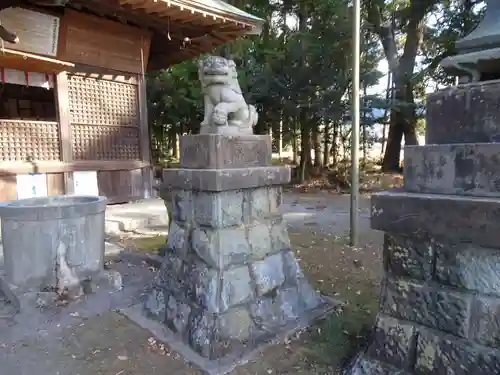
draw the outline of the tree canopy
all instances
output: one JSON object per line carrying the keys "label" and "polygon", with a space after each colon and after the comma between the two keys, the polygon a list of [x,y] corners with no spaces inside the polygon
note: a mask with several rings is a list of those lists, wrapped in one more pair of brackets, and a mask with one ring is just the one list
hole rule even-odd
{"label": "tree canopy", "polygon": [[[247,101],[255,105],[259,112],[259,122],[255,131],[262,134],[272,133],[276,151],[281,152],[285,148],[291,149],[293,162],[299,164],[299,177],[303,180],[308,178],[312,170],[336,163],[345,156],[350,132],[350,92],[352,80],[352,9],[348,0],[299,0],[295,1],[233,0],[232,4],[263,18],[267,21],[261,36],[241,39],[213,53],[228,54],[237,62],[240,83]],[[472,30],[483,15],[483,0],[362,0],[362,23],[361,86],[363,91],[362,106],[362,142],[363,152],[374,142],[381,141],[384,153],[382,164],[384,171],[398,170],[402,139],[407,144],[415,144],[424,126],[425,92],[454,82],[439,69],[440,60],[454,52],[454,42]],[[150,123],[155,158],[163,160],[176,156],[176,136],[197,131],[203,115],[202,97],[198,80],[196,61],[187,61],[148,77],[148,86]],[[377,136],[376,125],[389,128],[388,135]],[[388,72],[377,70],[383,60],[387,62]],[[375,87],[384,88],[373,93]]]}

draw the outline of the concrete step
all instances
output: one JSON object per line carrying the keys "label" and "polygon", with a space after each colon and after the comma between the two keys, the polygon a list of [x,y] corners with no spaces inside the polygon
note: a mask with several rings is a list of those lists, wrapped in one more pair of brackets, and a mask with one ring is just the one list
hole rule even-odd
{"label": "concrete step", "polygon": [[425,193],[500,197],[500,143],[470,143],[466,144],[448,144],[417,146],[406,146],[404,154],[404,186],[406,191]]}
{"label": "concrete step", "polygon": [[120,205],[112,205],[107,207],[106,212],[105,228],[107,234],[117,234],[125,232],[132,232],[140,230],[153,230],[164,231],[168,224],[168,214],[162,199],[149,199],[141,201]]}

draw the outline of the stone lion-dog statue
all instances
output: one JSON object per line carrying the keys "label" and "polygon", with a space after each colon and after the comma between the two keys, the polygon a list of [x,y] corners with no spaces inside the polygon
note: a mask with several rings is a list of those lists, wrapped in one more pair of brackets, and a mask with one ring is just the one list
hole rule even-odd
{"label": "stone lion-dog statue", "polygon": [[253,134],[253,127],[257,124],[258,118],[258,114],[255,107],[246,103],[241,90],[238,80],[238,76],[235,61],[218,56],[211,56],[199,62],[199,67],[198,72],[204,96],[204,119],[201,125],[200,134],[214,133],[219,134]]}

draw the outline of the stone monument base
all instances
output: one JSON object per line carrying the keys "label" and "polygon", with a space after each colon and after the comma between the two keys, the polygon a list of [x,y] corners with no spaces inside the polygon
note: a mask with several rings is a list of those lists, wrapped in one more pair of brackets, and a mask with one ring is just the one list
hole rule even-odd
{"label": "stone monument base", "polygon": [[383,255],[384,274],[380,303],[380,311],[368,346],[345,373],[351,375],[500,375],[500,201],[499,124],[491,120],[499,117],[500,81],[455,86],[429,95],[427,102],[426,145],[405,147],[404,187],[374,194],[372,198],[372,228],[385,232]]}
{"label": "stone monument base", "polygon": [[385,275],[382,286],[379,314],[367,348],[344,374],[349,375],[459,375],[500,375],[499,325],[500,297],[500,253],[498,241],[500,198],[464,197],[453,195],[412,193],[400,190],[393,190],[372,195],[372,228],[386,232],[383,253]]}
{"label": "stone monument base", "polygon": [[238,367],[244,365],[253,359],[269,346],[282,342],[300,330],[305,329],[318,320],[323,319],[330,314],[339,303],[327,297],[323,297],[323,304],[319,305],[314,309],[308,311],[299,318],[288,322],[275,331],[267,333],[252,341],[233,350],[224,357],[216,359],[210,359],[201,355],[184,342],[174,330],[169,329],[166,325],[159,321],[148,318],[144,313],[143,305],[137,305],[124,309],[119,312],[143,328],[149,331],[160,341],[167,344],[173,350],[182,356],[184,360],[198,367],[209,375],[226,375]]}
{"label": "stone monument base", "polygon": [[252,136],[234,137],[218,135],[199,135],[181,137],[181,168],[164,170],[164,188],[171,192],[173,212],[166,249],[161,268],[145,298],[143,315],[128,311],[129,316],[144,326],[163,333],[159,336],[211,374],[223,374],[264,345],[295,329],[305,327],[313,320],[327,313],[334,306],[314,290],[303,274],[291,248],[286,225],[280,212],[282,185],[290,181],[290,171],[287,167],[271,166],[270,138],[266,136]]}

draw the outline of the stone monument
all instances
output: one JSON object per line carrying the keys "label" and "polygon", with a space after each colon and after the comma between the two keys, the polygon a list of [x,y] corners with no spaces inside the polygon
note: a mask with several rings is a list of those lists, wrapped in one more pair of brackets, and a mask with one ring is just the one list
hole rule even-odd
{"label": "stone monument", "polygon": [[253,135],[253,127],[257,124],[258,116],[256,109],[253,105],[248,105],[243,96],[237,77],[236,65],[233,60],[229,60],[218,56],[211,56],[201,61],[200,60],[198,73],[204,96],[204,119],[201,125],[200,134],[248,135]]}
{"label": "stone monument", "polygon": [[500,54],[495,48],[500,41],[500,30],[497,26],[500,12],[500,0],[490,0],[484,21],[472,34],[456,44],[461,54],[444,60],[443,67],[470,82],[429,94],[427,105],[427,130],[425,146],[405,147],[404,188],[391,190],[374,195],[372,199],[372,228],[386,232],[383,254],[385,275],[382,285],[380,310],[372,336],[365,351],[357,357],[346,373],[350,375],[496,375],[500,373],[500,135],[500,81],[490,78],[500,78],[498,62],[491,64]]}
{"label": "stone monument", "polygon": [[255,108],[245,102],[237,82],[234,62],[220,57],[210,57],[200,64],[200,77],[205,93],[205,120],[202,124],[201,134],[181,137],[180,145],[181,157],[179,169],[165,169],[163,190],[167,190],[172,197],[173,215],[163,262],[145,301],[145,310],[150,322],[156,321],[170,333],[165,338],[169,344],[182,343],[173,347],[211,374],[225,373],[235,366],[239,360],[263,344],[271,342],[282,334],[307,325],[314,319],[325,314],[331,306],[330,302],[316,293],[304,276],[292,251],[286,225],[280,212],[283,185],[290,181],[290,171],[288,167],[271,165],[271,141],[269,136],[253,135],[252,129],[257,119]]}

